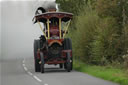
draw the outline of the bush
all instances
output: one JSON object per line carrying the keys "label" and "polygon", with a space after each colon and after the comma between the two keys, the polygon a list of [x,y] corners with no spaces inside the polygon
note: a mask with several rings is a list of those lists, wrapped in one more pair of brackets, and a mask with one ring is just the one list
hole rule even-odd
{"label": "bush", "polygon": [[[69,26],[73,28],[75,27],[77,29],[70,29],[71,33],[69,33],[69,35],[72,39],[73,45],[73,55],[87,63],[104,65],[110,63],[117,63],[121,64],[123,63],[125,59],[123,59],[122,55],[125,55],[127,50],[128,50],[128,38],[127,26],[126,26],[125,30],[122,25],[122,12],[119,12],[122,10],[120,6],[118,6],[119,4],[117,4],[118,0],[114,1],[108,0],[109,1],[100,0],[98,1],[97,1],[93,4],[93,8],[92,9],[92,5],[89,3],[86,4],[85,8],[82,9],[76,17],[75,15],[75,20],[73,20],[72,26]],[[122,5],[122,4],[119,5],[123,6]],[[123,30],[123,29],[124,29],[124,33]]]}
{"label": "bush", "polygon": [[96,29],[97,29],[97,25],[99,21],[99,18],[95,10],[94,12],[91,8],[91,6],[90,8],[89,6],[85,8],[84,11],[81,12],[79,16],[76,17],[75,22],[76,30],[68,35],[72,36],[71,37],[73,41],[73,45],[74,51],[75,56],[79,56],[81,59],[82,60],[89,62],[90,58],[91,49],[92,45],[91,47],[91,42],[93,42],[94,37]]}
{"label": "bush", "polygon": [[73,51],[74,56],[78,56],[78,58],[79,58],[87,63],[102,64],[106,64],[104,63],[110,62],[112,63],[113,61],[121,58],[121,43],[122,45],[120,38],[119,33],[118,35],[119,29],[116,20],[112,17],[107,17],[103,19],[98,16],[98,13],[89,6],[86,6],[84,10],[84,11],[81,12],[79,16],[77,16],[74,22],[75,22],[75,24],[76,30],[71,29],[72,32],[70,33],[69,34],[73,41]]}
{"label": "bush", "polygon": [[101,20],[99,24],[98,23],[96,32],[98,34],[94,35],[96,36],[93,43],[92,44],[92,57],[93,55],[92,61],[96,63],[105,64],[106,62],[107,61],[112,62],[112,61],[117,59],[119,54],[121,53],[120,50],[120,40],[119,40],[120,38],[118,34],[118,30],[117,30],[118,28],[116,24],[117,24],[115,19],[111,17],[107,17],[107,18]]}

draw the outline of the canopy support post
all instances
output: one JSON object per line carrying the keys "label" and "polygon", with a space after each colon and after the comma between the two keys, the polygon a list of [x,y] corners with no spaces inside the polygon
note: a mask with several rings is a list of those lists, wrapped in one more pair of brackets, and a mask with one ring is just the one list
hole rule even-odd
{"label": "canopy support post", "polygon": [[42,27],[39,21],[37,21],[40,27],[40,28],[44,35],[47,40],[47,38],[45,32],[44,32]]}
{"label": "canopy support post", "polygon": [[47,23],[48,29],[48,40],[50,38],[50,34],[49,27],[49,19],[47,19]]}
{"label": "canopy support post", "polygon": [[61,31],[61,18],[59,18],[59,30],[60,34],[59,32],[60,36],[60,40],[61,38],[61,34],[62,36]]}
{"label": "canopy support post", "polygon": [[68,24],[65,29],[63,37],[64,38],[66,34],[71,21],[71,19],[68,23]]}

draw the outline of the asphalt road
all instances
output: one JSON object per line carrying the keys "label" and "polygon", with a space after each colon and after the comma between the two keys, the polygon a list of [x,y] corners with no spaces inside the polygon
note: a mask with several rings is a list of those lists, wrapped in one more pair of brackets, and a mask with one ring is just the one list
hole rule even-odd
{"label": "asphalt road", "polygon": [[16,2],[3,2],[1,5],[1,18],[2,36],[1,38],[2,44],[1,43],[2,49],[1,47],[2,54],[0,57],[0,84],[3,85],[119,85],[114,83],[90,76],[90,75],[79,72],[73,70],[73,71],[68,73],[63,69],[57,69],[60,67],[56,66],[45,66],[45,73],[43,74],[34,72],[33,52],[33,40],[40,36],[40,31],[38,26],[32,24],[32,19],[34,15],[35,10],[33,9],[33,5],[37,4],[34,2],[20,2],[14,1]]}
{"label": "asphalt road", "polygon": [[33,57],[28,57],[30,58],[21,58],[9,59],[5,59],[1,61],[1,67],[2,65],[1,72],[2,76],[1,81],[1,85],[119,85],[114,83],[113,83],[109,81],[104,80],[94,77],[90,76],[90,75],[79,72],[73,70],[72,72],[67,72],[63,69],[59,69],[59,66],[47,65],[46,64],[45,69],[46,67],[44,75],[39,72],[38,73],[34,72],[34,66]]}

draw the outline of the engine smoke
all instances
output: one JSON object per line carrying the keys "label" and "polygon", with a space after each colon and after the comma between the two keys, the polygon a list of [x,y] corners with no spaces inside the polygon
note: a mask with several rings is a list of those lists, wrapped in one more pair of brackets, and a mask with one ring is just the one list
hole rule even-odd
{"label": "engine smoke", "polygon": [[35,7],[37,10],[39,6],[40,7],[43,7],[47,12],[48,10],[49,9],[53,8],[56,9],[56,5],[58,5],[54,2],[56,1],[37,1]]}

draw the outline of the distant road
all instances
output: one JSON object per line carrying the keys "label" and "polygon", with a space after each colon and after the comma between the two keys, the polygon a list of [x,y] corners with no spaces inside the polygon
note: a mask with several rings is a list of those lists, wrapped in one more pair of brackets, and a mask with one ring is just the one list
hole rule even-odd
{"label": "distant road", "polygon": [[2,60],[1,64],[2,68],[2,84],[0,85],[119,85],[114,83],[113,83],[109,81],[107,81],[97,78],[90,76],[90,75],[75,71],[70,72],[66,72],[64,69],[59,69],[59,66],[51,66],[53,65],[49,66],[47,65],[45,66],[46,70],[45,68],[45,72],[46,73],[42,74],[39,72],[40,73],[35,73],[34,71],[34,67],[33,63],[34,65],[33,58],[32,57],[28,58],[25,59],[23,58],[17,59],[19,58],[13,59],[8,59]]}

